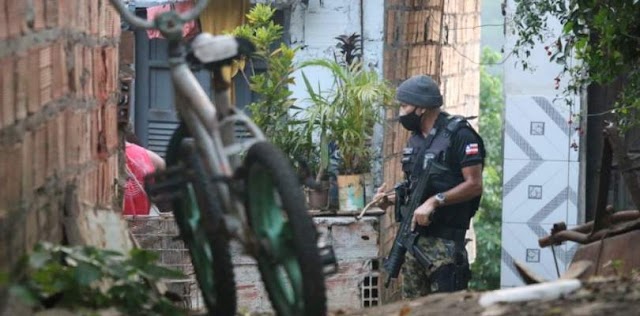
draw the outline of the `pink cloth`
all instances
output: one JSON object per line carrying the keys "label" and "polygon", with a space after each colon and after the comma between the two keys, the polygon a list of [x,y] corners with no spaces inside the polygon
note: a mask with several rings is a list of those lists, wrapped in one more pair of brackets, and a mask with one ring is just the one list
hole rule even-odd
{"label": "pink cloth", "polygon": [[151,205],[144,189],[144,178],[146,175],[154,172],[155,168],[145,148],[137,145],[126,142],[125,147],[127,179],[124,190],[123,215],[149,215]]}
{"label": "pink cloth", "polygon": [[[172,10],[171,4],[166,4],[164,5],[156,6],[147,8],[147,19],[152,22],[158,14]],[[194,19],[186,23],[183,28],[183,36],[187,38],[191,37],[197,34],[198,30]],[[173,4],[175,10],[182,13],[194,7],[192,1],[184,1],[182,2],[178,2]],[[155,29],[147,30],[148,39],[159,38],[163,38],[160,31]]]}

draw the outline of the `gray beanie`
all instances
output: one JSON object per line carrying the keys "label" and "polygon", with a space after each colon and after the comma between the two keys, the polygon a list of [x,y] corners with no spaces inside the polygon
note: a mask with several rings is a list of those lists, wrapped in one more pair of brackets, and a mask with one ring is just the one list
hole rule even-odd
{"label": "gray beanie", "polygon": [[416,75],[406,80],[399,85],[396,91],[396,99],[401,102],[418,107],[427,108],[434,108],[442,106],[443,100],[437,84],[431,77],[424,75]]}

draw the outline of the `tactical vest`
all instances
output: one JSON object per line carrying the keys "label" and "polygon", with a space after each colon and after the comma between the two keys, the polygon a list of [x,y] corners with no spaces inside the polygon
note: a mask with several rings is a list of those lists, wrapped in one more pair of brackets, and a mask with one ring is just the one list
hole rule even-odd
{"label": "tactical vest", "polygon": [[[449,157],[447,157],[451,143],[452,136],[461,128],[470,126],[464,117],[443,114],[436,122],[426,139],[418,134],[412,135],[408,142],[408,146],[403,149],[402,167],[409,184],[409,194],[421,194],[424,200],[440,192],[445,192],[465,181],[461,170],[452,170],[449,165]],[[479,206],[480,197],[468,201],[438,208],[433,217],[433,223],[428,227],[447,227],[459,229],[467,229],[471,218]],[[422,174],[425,158],[430,158],[435,166],[442,171],[432,175],[428,184],[427,192],[412,192],[419,177],[426,176]]]}

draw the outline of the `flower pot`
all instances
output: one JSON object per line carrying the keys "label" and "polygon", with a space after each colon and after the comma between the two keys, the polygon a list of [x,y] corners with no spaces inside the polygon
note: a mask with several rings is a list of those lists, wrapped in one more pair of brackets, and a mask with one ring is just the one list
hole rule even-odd
{"label": "flower pot", "polygon": [[328,208],[329,200],[329,181],[322,181],[321,187],[312,189],[310,188],[306,188],[305,191],[307,194],[307,200],[309,209],[314,210],[324,210]]}
{"label": "flower pot", "polygon": [[340,175],[337,177],[339,198],[340,211],[356,211],[362,209],[364,206],[364,199],[363,178],[361,174],[356,175]]}

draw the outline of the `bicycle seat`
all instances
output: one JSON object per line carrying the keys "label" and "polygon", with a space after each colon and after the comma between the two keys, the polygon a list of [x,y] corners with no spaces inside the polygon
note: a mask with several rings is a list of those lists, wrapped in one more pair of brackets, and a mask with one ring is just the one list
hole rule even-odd
{"label": "bicycle seat", "polygon": [[249,40],[242,38],[229,35],[221,35],[215,36],[208,33],[201,33],[194,38],[191,43],[191,48],[193,56],[199,62],[203,64],[212,64],[223,63],[234,59],[242,55],[249,55],[255,51],[255,47]]}

